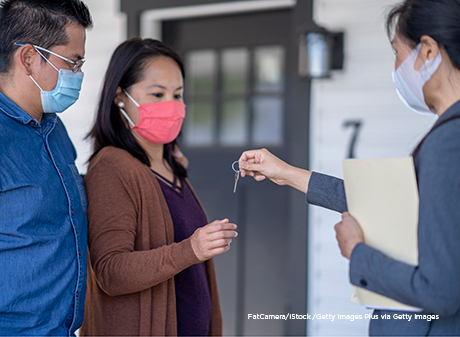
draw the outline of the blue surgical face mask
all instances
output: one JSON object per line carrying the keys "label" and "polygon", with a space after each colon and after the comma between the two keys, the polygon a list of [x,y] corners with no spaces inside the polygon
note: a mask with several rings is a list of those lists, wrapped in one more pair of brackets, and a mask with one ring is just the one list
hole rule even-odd
{"label": "blue surgical face mask", "polygon": [[36,49],[39,54],[57,71],[59,72],[57,84],[55,88],[51,91],[44,91],[31,75],[29,76],[41,91],[41,99],[43,111],[46,113],[59,113],[64,111],[76,102],[79,97],[83,78],[83,72],[74,72],[70,70],[58,69],[46,58],[42,55],[40,51]]}

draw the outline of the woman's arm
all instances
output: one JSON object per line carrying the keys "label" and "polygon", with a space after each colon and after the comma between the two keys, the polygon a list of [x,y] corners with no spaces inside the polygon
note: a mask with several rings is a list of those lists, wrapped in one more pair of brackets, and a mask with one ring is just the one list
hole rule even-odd
{"label": "woman's arm", "polygon": [[302,192],[306,193],[306,201],[311,204],[340,212],[345,212],[347,208],[345,193],[343,184],[343,180],[292,166],[281,160],[265,149],[258,149],[260,150],[245,151],[241,156],[239,160],[240,168],[242,169],[241,176],[249,175],[257,181],[261,181],[267,178],[279,185],[287,185],[297,189]]}
{"label": "woman's arm", "polygon": [[[157,195],[150,193],[151,200],[142,200],[140,190],[133,187],[134,174],[114,166],[108,167],[101,163],[96,167],[91,168],[85,179],[89,202],[88,213],[88,227],[90,258],[99,286],[110,296],[115,296],[138,292],[152,287],[172,277],[184,269],[192,265],[203,261],[228,250],[231,239],[237,235],[234,231],[236,225],[228,223],[228,220],[218,221],[198,229],[191,237],[180,242],[166,245],[161,244],[166,241],[166,221],[165,216],[170,211],[165,207],[160,206],[160,201]],[[151,204],[159,210],[149,220],[151,224],[149,231],[155,231],[154,227],[164,229],[156,230],[157,237],[147,232],[141,232],[146,228],[139,227],[138,223],[145,220],[146,213],[141,213],[139,209],[145,203]],[[156,246],[158,248],[141,250],[135,247],[149,247]]]}
{"label": "woman's arm", "polygon": [[257,181],[261,181],[267,178],[279,185],[288,185],[304,193],[307,192],[309,180],[310,180],[311,172],[303,169],[297,168],[288,164],[272,154],[267,149],[262,149],[258,150],[246,151],[240,156],[239,163],[242,177],[248,175],[252,177]]}

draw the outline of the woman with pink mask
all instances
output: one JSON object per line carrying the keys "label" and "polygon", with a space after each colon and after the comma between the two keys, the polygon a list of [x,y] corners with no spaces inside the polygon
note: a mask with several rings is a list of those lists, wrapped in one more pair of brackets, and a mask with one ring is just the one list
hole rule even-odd
{"label": "woman with pink mask", "polygon": [[235,224],[229,223],[228,219],[217,220],[209,224],[203,209],[187,180],[186,165],[176,144],[185,114],[183,99],[184,83],[184,68],[181,59],[173,50],[156,40],[135,38],[122,43],[114,52],[106,74],[95,124],[89,136],[93,140],[94,150],[85,180],[89,202],[88,215],[88,239],[90,262],[85,318],[80,335],[130,335],[166,336],[171,335],[222,335],[222,322],[213,257],[228,250],[233,237],[237,236]]}

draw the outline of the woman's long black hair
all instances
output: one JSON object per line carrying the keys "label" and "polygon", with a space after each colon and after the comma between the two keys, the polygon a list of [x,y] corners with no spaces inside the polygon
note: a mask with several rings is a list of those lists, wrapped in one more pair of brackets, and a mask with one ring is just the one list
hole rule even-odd
{"label": "woman's long black hair", "polygon": [[[183,63],[179,55],[173,50],[159,41],[151,39],[132,38],[119,45],[113,54],[106,73],[97,113],[95,124],[87,137],[93,140],[93,152],[90,161],[95,157],[100,150],[107,146],[112,146],[123,149],[148,166],[150,166],[150,161],[147,154],[139,144],[122,118],[118,107],[114,102],[118,87],[127,90],[133,85],[142,81],[145,68],[150,61],[156,58],[163,57],[169,57],[175,61],[178,65],[184,78],[185,78],[185,72]],[[171,167],[175,175],[181,178],[187,177],[187,171],[181,164],[176,161],[172,153],[176,144],[176,139],[168,144],[164,144],[164,158]]]}
{"label": "woman's long black hair", "polygon": [[405,0],[393,7],[388,15],[386,24],[387,32],[390,38],[395,32],[409,43],[414,49],[420,43],[422,35],[426,35],[432,37],[435,41],[445,49],[454,67],[460,70],[460,0]]}

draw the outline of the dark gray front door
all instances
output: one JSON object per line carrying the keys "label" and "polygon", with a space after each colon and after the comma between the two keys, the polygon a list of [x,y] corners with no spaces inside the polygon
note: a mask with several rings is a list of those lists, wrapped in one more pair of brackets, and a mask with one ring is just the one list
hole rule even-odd
{"label": "dark gray front door", "polygon": [[287,333],[290,322],[279,320],[252,320],[248,315],[266,314],[277,315],[290,313],[292,308],[289,297],[291,256],[289,251],[290,237],[288,221],[289,217],[289,192],[287,187],[279,187],[268,181],[257,183],[248,178],[239,181],[237,191],[233,194],[234,173],[231,168],[232,163],[238,159],[243,150],[266,147],[279,156],[286,158],[289,140],[286,113],[287,101],[287,61],[292,48],[289,47],[291,10],[281,10],[259,13],[163,22],[163,41],[180,53],[186,64],[186,76],[185,99],[187,106],[187,114],[182,133],[181,147],[190,161],[189,172],[190,180],[206,210],[210,221],[227,217],[239,226],[239,237],[235,239],[229,252],[216,258],[218,277],[224,320],[224,335],[282,335]]}

